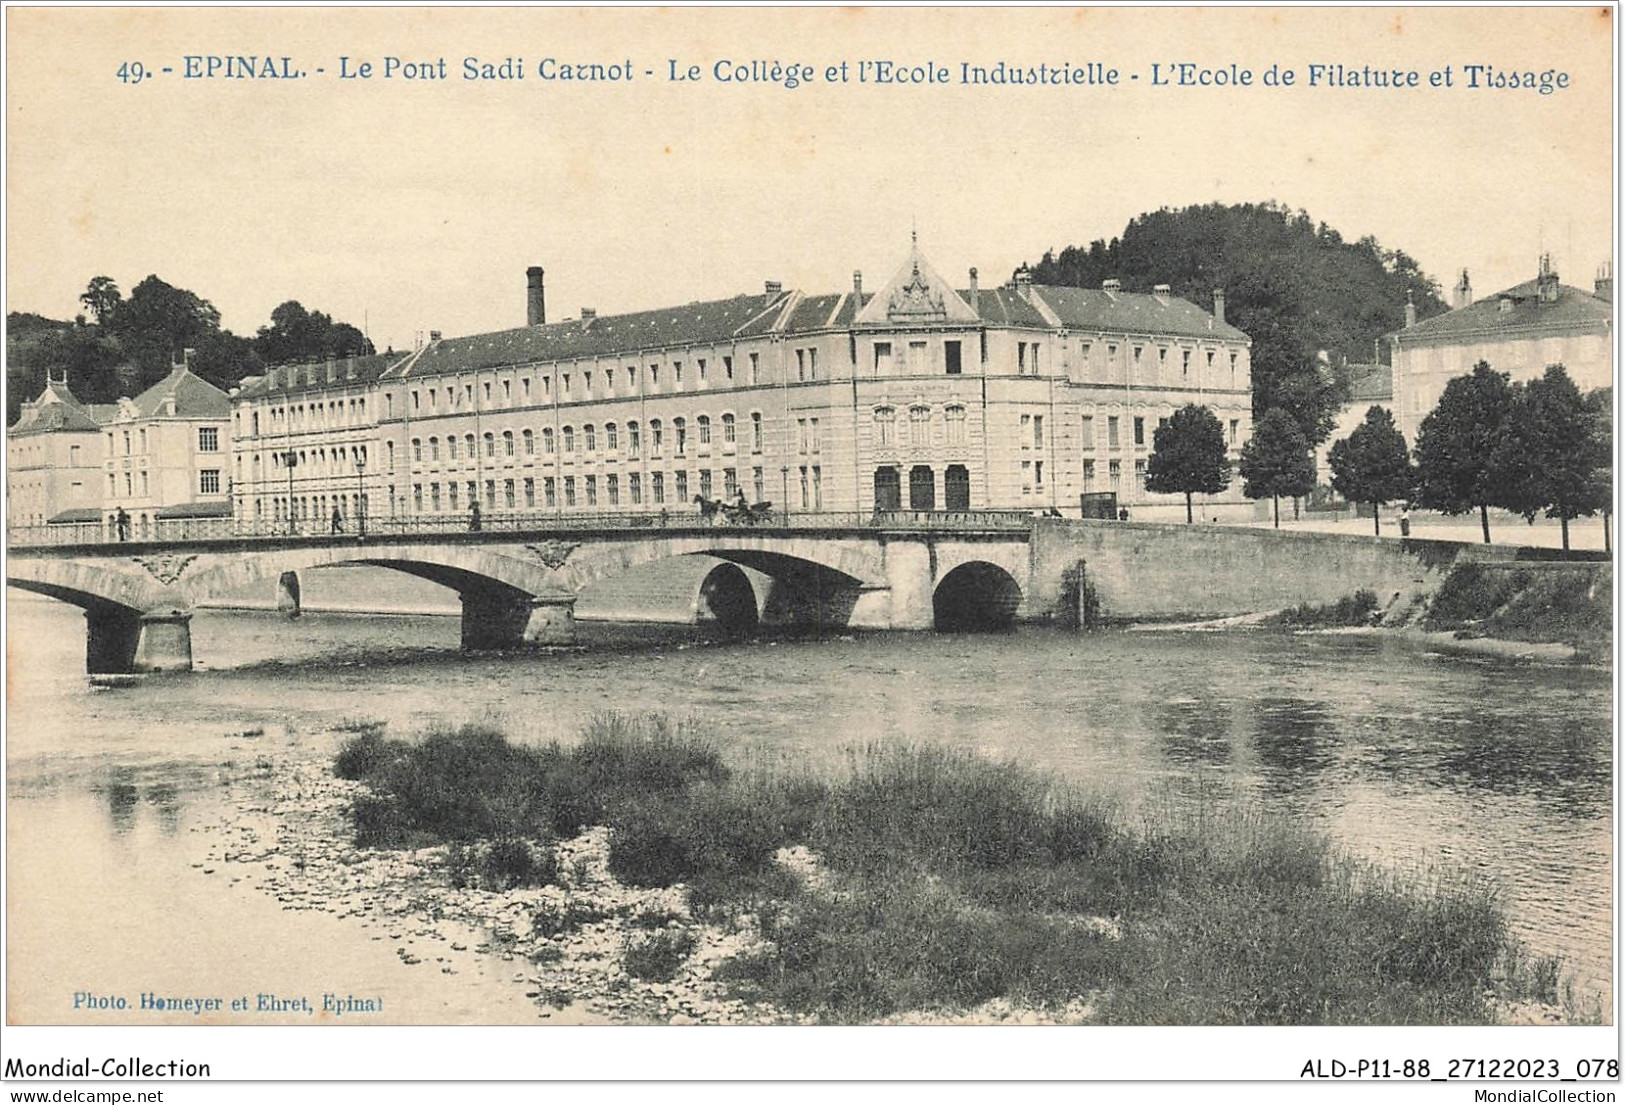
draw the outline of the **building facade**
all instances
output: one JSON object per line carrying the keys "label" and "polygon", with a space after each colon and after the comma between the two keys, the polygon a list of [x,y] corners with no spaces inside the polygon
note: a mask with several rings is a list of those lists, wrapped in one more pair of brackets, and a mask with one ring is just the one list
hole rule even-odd
{"label": "building facade", "polygon": [[110,421],[103,426],[103,522],[113,532],[123,511],[131,538],[163,536],[163,521],[229,517],[231,513],[230,456],[230,400],[225,392],[192,373],[185,359],[163,379],[133,399],[121,399]]}
{"label": "building facade", "polygon": [[52,377],[36,400],[22,403],[20,418],[7,432],[7,524],[15,528],[70,524],[93,524],[100,518],[103,481],[102,421],[112,417],[112,405],[84,405],[73,395],[65,378]]}
{"label": "building facade", "polygon": [[257,381],[237,394],[235,454],[244,466],[235,508],[239,518],[279,519],[288,495],[273,454],[297,452],[292,509],[304,520],[354,512],[345,497],[359,495],[374,516],[402,519],[540,512],[604,514],[685,510],[698,498],[772,504],[775,510],[869,514],[878,510],[1077,509],[1082,493],[1115,491],[1123,504],[1183,508],[1182,497],[1149,495],[1142,488],[1155,425],[1187,402],[1214,409],[1237,456],[1251,426],[1249,338],[1213,314],[1158,288],[1152,293],[1035,286],[1021,278],[1002,287],[953,289],[914,247],[891,281],[868,293],[856,273],[851,291],[813,296],[768,282],[762,293],[638,313],[544,321],[539,268],[528,271],[530,326],[448,340],[436,332],[426,346],[378,370]]}
{"label": "building facade", "polygon": [[1540,377],[1548,365],[1562,364],[1582,392],[1612,385],[1613,358],[1611,269],[1600,271],[1593,292],[1562,284],[1545,256],[1535,279],[1475,301],[1465,271],[1456,286],[1453,310],[1418,323],[1409,307],[1406,328],[1391,336],[1395,418],[1408,443],[1414,445],[1417,428],[1436,405],[1450,379],[1469,374],[1480,360],[1517,381]]}
{"label": "building facade", "polygon": [[237,521],[270,532],[343,532],[359,528],[377,509],[380,473],[370,468],[379,448],[377,385],[380,374],[400,357],[389,353],[273,367],[262,376],[246,378],[231,396],[232,510]]}

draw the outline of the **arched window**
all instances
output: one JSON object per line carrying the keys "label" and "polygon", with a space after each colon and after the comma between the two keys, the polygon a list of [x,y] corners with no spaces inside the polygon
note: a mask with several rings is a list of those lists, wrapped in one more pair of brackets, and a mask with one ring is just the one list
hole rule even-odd
{"label": "arched window", "polygon": [[521,432],[523,456],[533,456],[535,452],[535,440],[533,431],[527,428]]}
{"label": "arched window", "polygon": [[735,416],[731,413],[727,413],[721,416],[723,436],[723,444],[732,445],[736,443],[736,423]]}
{"label": "arched window", "polygon": [[639,455],[641,444],[640,425],[635,421],[629,421],[627,425],[628,449],[629,456],[635,457]]}
{"label": "arched window", "polygon": [[674,447],[676,456],[683,456],[686,452],[686,423],[683,418],[679,417],[673,420],[673,429],[675,440]]}
{"label": "arched window", "polygon": [[618,441],[618,432],[617,425],[612,422],[606,424],[604,428],[606,450],[613,452],[617,450],[619,446]]}
{"label": "arched window", "polygon": [[754,412],[750,415],[752,430],[751,446],[752,452],[758,453],[762,451],[763,445],[763,420],[760,412]]}
{"label": "arched window", "polygon": [[910,444],[917,446],[929,444],[930,420],[931,416],[930,409],[923,406],[914,406],[909,409],[910,439]]}
{"label": "arched window", "polygon": [[652,419],[649,424],[651,455],[655,457],[661,456],[663,440],[663,429],[661,419]]}
{"label": "arched window", "polygon": [[597,443],[596,427],[592,424],[588,424],[583,427],[584,449],[587,453],[595,452]]}
{"label": "arched window", "polygon": [[702,414],[696,420],[698,439],[698,444],[702,446],[709,446],[711,442],[711,422],[708,415]]}
{"label": "arched window", "polygon": [[448,459],[455,460],[458,458],[458,439],[454,436],[448,436],[447,441],[447,451]]}
{"label": "arched window", "polygon": [[483,436],[486,457],[490,458],[495,456],[495,438],[493,433],[487,432]]}
{"label": "arched window", "polygon": [[433,436],[429,439],[430,461],[438,461],[440,458],[439,441],[438,437]]}
{"label": "arched window", "polygon": [[389,472],[393,472],[395,467],[395,453],[392,441],[385,441],[386,455],[386,468]]}
{"label": "arched window", "polygon": [[565,453],[573,453],[575,450],[575,435],[572,426],[565,426],[562,430],[562,451]]}
{"label": "arched window", "polygon": [[414,438],[411,443],[413,458],[414,462],[421,462],[423,459],[422,440],[418,438]]}
{"label": "arched window", "polygon": [[467,457],[473,459],[477,458],[475,439],[474,434],[470,433],[464,436]]}
{"label": "arched window", "polygon": [[512,458],[515,454],[515,448],[514,435],[512,431],[504,431],[502,437],[503,437],[504,455]]}
{"label": "arched window", "polygon": [[552,428],[544,428],[542,432],[543,450],[544,455],[552,455],[555,451],[555,445],[554,432]]}
{"label": "arched window", "polygon": [[894,446],[894,430],[896,422],[896,411],[890,407],[881,407],[875,409],[873,413],[875,447],[887,448]]}
{"label": "arched window", "polygon": [[[962,406],[955,405],[945,408],[945,417],[947,444],[951,446],[957,446],[966,444],[966,409]],[[950,509],[960,509],[951,506]]]}

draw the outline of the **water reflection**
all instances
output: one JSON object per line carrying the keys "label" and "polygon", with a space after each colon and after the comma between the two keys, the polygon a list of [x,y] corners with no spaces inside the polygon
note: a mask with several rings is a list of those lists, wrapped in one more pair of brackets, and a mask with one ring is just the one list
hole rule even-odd
{"label": "water reflection", "polygon": [[1337,763],[1333,713],[1326,703],[1313,700],[1265,696],[1252,704],[1253,724],[1252,744],[1264,769],[1271,793],[1290,794],[1315,786],[1315,777]]}

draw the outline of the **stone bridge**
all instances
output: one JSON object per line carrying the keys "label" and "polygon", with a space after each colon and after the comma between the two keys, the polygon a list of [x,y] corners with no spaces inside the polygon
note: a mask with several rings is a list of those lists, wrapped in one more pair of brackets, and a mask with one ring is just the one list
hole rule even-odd
{"label": "stone bridge", "polygon": [[701,584],[719,617],[744,629],[767,624],[886,629],[1008,625],[1027,613],[1024,600],[1031,590],[1030,527],[1006,525],[885,529],[874,525],[822,528],[693,527],[382,534],[373,536],[214,538],[157,542],[12,546],[7,559],[7,584],[81,606],[87,617],[87,670],[94,674],[190,669],[192,663],[190,623],[194,606],[263,581],[279,583],[284,605],[297,610],[300,572],[331,565],[368,565],[401,571],[453,589],[461,599],[463,648],[494,649],[567,644],[574,640],[574,605],[581,590],[647,564],[702,555],[727,562],[706,574]]}
{"label": "stone bridge", "polygon": [[749,630],[759,625],[900,630],[997,628],[1074,613],[1086,591],[1108,620],[1175,620],[1226,616],[1307,603],[1329,603],[1366,588],[1389,613],[1418,609],[1458,559],[1518,559],[1532,550],[1430,541],[1228,527],[1057,520],[974,511],[968,514],[843,521],[753,528],[689,525],[509,528],[499,532],[393,532],[366,536],[221,536],[147,543],[17,543],[15,534],[7,561],[7,584],[81,606],[87,613],[87,670],[94,674],[188,669],[191,665],[190,619],[195,606],[263,581],[278,581],[289,609],[297,609],[299,573],[324,566],[369,565],[405,572],[451,588],[462,600],[462,646],[472,650],[567,644],[574,639],[576,596],[625,581],[624,611],[637,613],[635,578],[665,565],[725,627]]}

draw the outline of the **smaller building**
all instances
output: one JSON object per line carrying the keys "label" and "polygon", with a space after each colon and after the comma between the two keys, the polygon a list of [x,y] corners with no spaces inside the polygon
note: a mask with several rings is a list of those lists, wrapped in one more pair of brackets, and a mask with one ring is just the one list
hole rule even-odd
{"label": "smaller building", "polygon": [[110,422],[103,427],[103,520],[111,532],[116,526],[120,510],[126,514],[131,538],[161,537],[165,519],[230,518],[229,436],[230,400],[225,392],[190,372],[190,350],[165,378],[133,399],[121,399]]}
{"label": "smaller building", "polygon": [[1549,365],[1562,364],[1582,392],[1613,385],[1612,272],[1606,265],[1599,273],[1592,292],[1562,284],[1547,255],[1542,258],[1536,278],[1475,301],[1465,270],[1456,285],[1453,311],[1417,322],[1414,308],[1407,305],[1407,326],[1391,337],[1396,422],[1409,443],[1414,444],[1417,428],[1437,404],[1450,378],[1469,374],[1480,360],[1517,381],[1538,378]]}
{"label": "smaller building", "polygon": [[22,403],[20,418],[7,433],[7,525],[12,528],[72,524],[94,524],[100,516],[102,477],[102,422],[112,418],[113,406],[82,404],[69,388],[65,375],[50,377],[37,400]]}
{"label": "smaller building", "polygon": [[[1339,415],[1330,436],[1316,451],[1317,481],[1322,484],[1330,483],[1329,451],[1332,445],[1346,438],[1365,421],[1368,412],[1373,405],[1393,413],[1394,405],[1392,366],[1379,363],[1352,363],[1345,366],[1343,371],[1350,382],[1349,400]],[[1414,444],[1408,437],[1407,446]]]}

